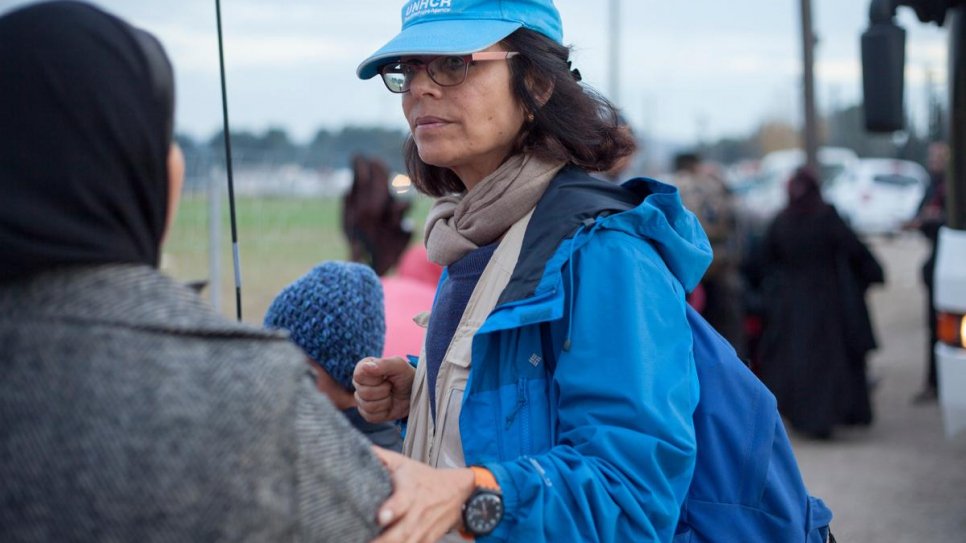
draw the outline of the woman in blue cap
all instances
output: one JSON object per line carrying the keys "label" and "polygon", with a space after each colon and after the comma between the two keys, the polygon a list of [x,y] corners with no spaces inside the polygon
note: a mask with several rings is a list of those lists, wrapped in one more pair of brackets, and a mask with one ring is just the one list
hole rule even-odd
{"label": "woman in blue cap", "polygon": [[438,198],[428,217],[425,240],[430,259],[446,267],[427,325],[425,348],[415,369],[402,358],[363,359],[353,375],[360,412],[372,422],[409,418],[403,456],[377,450],[394,477],[396,492],[380,509],[381,541],[433,541],[452,529],[486,541],[671,541],[695,465],[696,446],[692,416],[699,396],[684,296],[694,287],[711,260],[710,246],[695,217],[684,209],[674,188],[650,180],[635,180],[621,187],[592,178],[589,171],[605,171],[634,150],[634,142],[620,127],[614,106],[579,82],[579,74],[571,68],[558,12],[550,0],[411,0],[402,9],[402,32],[361,64],[357,73],[363,80],[379,75],[390,91],[401,95],[403,110],[412,132],[405,150],[409,174],[420,191]]}

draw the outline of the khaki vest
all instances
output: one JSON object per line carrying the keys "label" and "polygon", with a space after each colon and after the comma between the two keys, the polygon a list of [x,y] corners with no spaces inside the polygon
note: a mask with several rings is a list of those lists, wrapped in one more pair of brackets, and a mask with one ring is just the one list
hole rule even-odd
{"label": "khaki vest", "polygon": [[[527,225],[533,213],[532,210],[507,231],[491,258],[472,293],[441,364],[436,383],[436,427],[432,418],[426,373],[425,346],[422,350],[414,379],[407,430],[403,451],[407,457],[441,468],[466,467],[459,430],[459,421],[471,360],[472,340],[476,332],[494,309],[499,298],[509,281],[518,259]],[[425,327],[429,315],[425,313],[416,318],[417,323]]]}

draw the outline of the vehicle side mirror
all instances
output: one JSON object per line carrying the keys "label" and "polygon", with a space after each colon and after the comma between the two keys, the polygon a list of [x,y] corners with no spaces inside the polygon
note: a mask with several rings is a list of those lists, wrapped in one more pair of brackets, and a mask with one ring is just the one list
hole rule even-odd
{"label": "vehicle side mirror", "polygon": [[891,132],[903,129],[905,120],[903,99],[904,93],[905,37],[907,32],[892,21],[874,23],[861,35],[861,44],[865,121],[867,130],[874,132]]}

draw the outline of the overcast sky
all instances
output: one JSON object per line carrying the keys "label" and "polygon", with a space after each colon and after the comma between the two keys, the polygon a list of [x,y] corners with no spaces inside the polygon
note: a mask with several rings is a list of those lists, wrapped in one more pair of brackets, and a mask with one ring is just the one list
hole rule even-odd
{"label": "overcast sky", "polygon": [[[667,140],[686,142],[748,132],[766,118],[798,119],[801,45],[798,0],[622,0],[618,103],[636,128]],[[391,95],[378,80],[360,81],[354,75],[357,64],[398,32],[401,0],[223,0],[222,5],[231,128],[260,131],[273,126],[285,127],[297,140],[308,140],[318,127],[335,128],[348,124],[404,126],[398,96]],[[165,45],[176,67],[178,99],[177,130],[205,139],[222,127],[214,0],[95,0],[97,4],[156,34]],[[812,0],[814,24],[818,39],[816,74],[820,111],[857,102],[862,94],[858,38],[867,25],[868,0]],[[563,17],[565,42],[576,47],[575,62],[587,83],[608,94],[608,0],[556,0]],[[946,29],[919,23],[911,11],[901,7],[899,21],[907,30],[907,101],[912,116],[923,118],[927,72],[931,72],[935,88],[944,94],[946,62]],[[31,2],[24,0],[0,0],[0,11]]]}

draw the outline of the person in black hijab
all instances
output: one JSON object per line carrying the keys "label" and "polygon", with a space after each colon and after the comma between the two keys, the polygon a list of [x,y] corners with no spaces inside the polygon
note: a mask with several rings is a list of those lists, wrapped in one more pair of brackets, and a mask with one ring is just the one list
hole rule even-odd
{"label": "person in black hijab", "polygon": [[174,93],[172,69],[157,39],[89,6],[71,2],[54,2],[14,12],[4,17],[0,53],[0,165],[0,280],[29,274],[49,267],[81,263],[114,262],[158,264],[160,243],[172,197],[179,191],[168,191],[169,172],[180,168],[179,153],[172,148]]}
{"label": "person in black hijab", "polygon": [[777,397],[780,410],[795,429],[817,438],[828,438],[837,424],[870,425],[873,417],[866,378],[866,354],[876,346],[864,293],[871,284],[884,282],[883,270],[877,260],[832,207],[823,201],[818,180],[810,170],[803,168],[796,171],[788,183],[788,204],[768,228],[763,243],[765,273],[764,288],[765,321],[761,349],[760,377]]}
{"label": "person in black hijab", "polygon": [[0,16],[0,391],[0,541],[319,541],[369,541],[377,535],[376,510],[391,492],[389,477],[367,443],[316,389],[301,352],[282,335],[223,319],[191,290],[157,271],[161,242],[180,190],[182,167],[172,139],[174,92],[172,69],[157,39],[88,4],[50,1]]}

